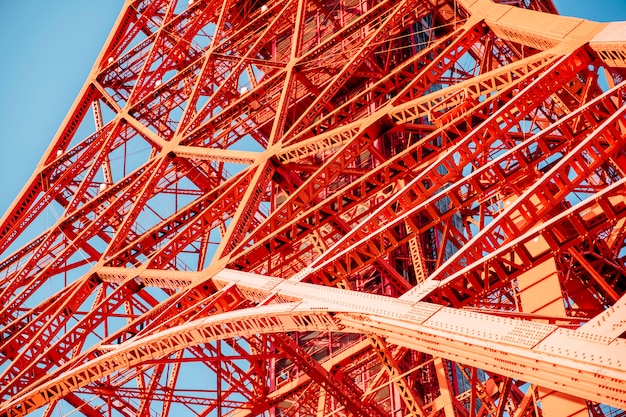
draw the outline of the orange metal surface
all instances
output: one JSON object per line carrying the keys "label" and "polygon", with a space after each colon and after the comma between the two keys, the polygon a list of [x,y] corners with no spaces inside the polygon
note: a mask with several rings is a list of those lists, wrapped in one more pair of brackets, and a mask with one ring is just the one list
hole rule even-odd
{"label": "orange metal surface", "polygon": [[128,0],[83,89],[33,175],[0,223],[0,416],[73,414],[90,416],[378,416],[513,417],[581,415],[614,417],[626,415],[626,25],[557,16],[551,1],[432,0],[288,0],[282,1]]}

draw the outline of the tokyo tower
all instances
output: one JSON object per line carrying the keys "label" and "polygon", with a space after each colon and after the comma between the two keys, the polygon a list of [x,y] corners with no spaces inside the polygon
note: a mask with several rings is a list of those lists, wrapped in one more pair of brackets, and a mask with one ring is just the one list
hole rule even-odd
{"label": "tokyo tower", "polygon": [[600,23],[558,15],[551,0],[128,0],[75,102],[27,184],[0,221],[0,417],[49,416],[494,417],[626,416],[626,22]]}

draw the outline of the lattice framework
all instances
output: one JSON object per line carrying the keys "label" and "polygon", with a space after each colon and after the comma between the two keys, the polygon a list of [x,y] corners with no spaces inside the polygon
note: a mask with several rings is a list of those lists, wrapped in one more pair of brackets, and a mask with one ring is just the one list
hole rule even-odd
{"label": "lattice framework", "polygon": [[549,1],[450,0],[221,1],[128,0],[86,83],[35,172],[0,223],[0,396],[0,416],[26,415],[40,408],[46,417],[66,408],[85,415],[314,416],[347,415],[481,416],[624,415],[626,392],[626,268],[624,261],[626,241],[626,24],[603,24],[558,16]]}

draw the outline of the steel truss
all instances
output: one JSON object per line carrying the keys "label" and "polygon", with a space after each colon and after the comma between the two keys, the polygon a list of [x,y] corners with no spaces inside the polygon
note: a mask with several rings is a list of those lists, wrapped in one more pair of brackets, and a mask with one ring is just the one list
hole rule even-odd
{"label": "steel truss", "polygon": [[92,416],[196,415],[201,416],[461,416],[465,417],[622,416],[626,411],[626,23],[603,24],[557,15],[550,1],[433,0],[288,0],[282,1],[128,0],[86,83],[29,182],[1,220],[0,229],[0,417],[68,412]]}

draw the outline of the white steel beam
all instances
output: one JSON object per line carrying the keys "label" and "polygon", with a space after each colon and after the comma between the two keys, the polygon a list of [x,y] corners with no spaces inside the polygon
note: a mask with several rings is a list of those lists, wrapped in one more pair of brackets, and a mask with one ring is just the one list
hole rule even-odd
{"label": "white steel beam", "polygon": [[69,364],[51,380],[0,406],[0,416],[26,415],[30,411],[115,372],[135,366],[148,360],[161,358],[188,347],[221,339],[255,334],[311,330],[369,334],[385,337],[388,342],[531,383],[563,393],[626,409],[626,341],[620,337],[609,341],[583,337],[576,331],[552,325],[494,316],[489,314],[454,309],[423,302],[417,302],[293,281],[230,270],[222,270],[212,278],[218,288],[235,284],[250,301],[261,302],[273,294],[288,300],[302,300],[288,303],[266,305],[223,313],[186,323],[151,336],[130,339],[124,343],[98,351],[97,358],[85,363]]}

